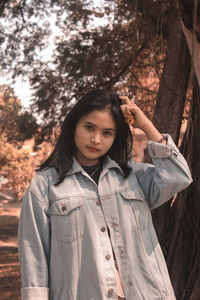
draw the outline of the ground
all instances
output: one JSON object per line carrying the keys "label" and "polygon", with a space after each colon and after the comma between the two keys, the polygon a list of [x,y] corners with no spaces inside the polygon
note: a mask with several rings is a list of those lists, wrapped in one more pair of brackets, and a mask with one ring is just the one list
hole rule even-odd
{"label": "ground", "polygon": [[17,234],[18,224],[20,209],[20,203],[6,200],[0,200],[0,300],[21,300],[20,294],[20,290],[21,284],[20,277],[19,264],[17,242]]}

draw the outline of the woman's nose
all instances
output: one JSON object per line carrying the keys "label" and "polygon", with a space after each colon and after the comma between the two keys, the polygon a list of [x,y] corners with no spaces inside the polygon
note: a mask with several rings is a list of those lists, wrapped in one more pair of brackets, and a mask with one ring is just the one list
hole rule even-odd
{"label": "woman's nose", "polygon": [[91,142],[95,144],[99,144],[101,140],[100,135],[101,134],[96,133],[98,134],[93,135],[91,138]]}

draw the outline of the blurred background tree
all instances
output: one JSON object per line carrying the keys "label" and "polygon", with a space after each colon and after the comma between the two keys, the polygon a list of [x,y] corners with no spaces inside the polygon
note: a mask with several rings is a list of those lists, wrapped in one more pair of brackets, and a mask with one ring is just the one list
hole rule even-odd
{"label": "blurred background tree", "polygon": [[34,116],[29,112],[22,109],[21,101],[15,96],[13,89],[6,85],[1,85],[0,88],[0,175],[4,180],[3,188],[12,191],[15,200],[21,199],[34,173],[34,165],[33,158],[31,155],[31,148],[27,149],[23,149],[23,142],[26,140],[31,138],[38,131],[38,125]]}
{"label": "blurred background tree", "polygon": [[[36,133],[35,137],[38,144],[44,141],[51,141],[52,131],[61,122],[74,101],[92,88],[101,87],[135,98],[137,103],[154,122],[160,131],[170,133],[177,144],[182,141],[181,149],[191,167],[194,183],[187,189],[178,195],[175,201],[167,204],[153,212],[154,221],[170,272],[177,299],[184,300],[198,300],[200,293],[200,266],[199,227],[200,223],[199,210],[199,172],[200,168],[199,155],[200,149],[199,122],[200,118],[199,95],[199,83],[196,78],[199,69],[198,64],[198,59],[200,36],[200,0],[148,0],[139,1],[135,0],[101,1],[96,2],[89,0],[81,1],[77,0],[65,1],[57,0],[47,1],[27,0],[15,1],[2,1],[0,11],[2,22],[0,26],[1,34],[0,38],[1,48],[1,73],[10,74],[13,81],[19,76],[28,77],[33,93],[31,108],[41,119],[40,129]],[[182,140],[181,133],[181,126],[187,117],[187,129]],[[44,50],[51,46],[53,56],[49,58]],[[191,33],[192,39],[187,38]]]}
{"label": "blurred background tree", "polygon": [[4,134],[7,138],[10,143],[14,143],[20,145],[19,143],[31,138],[37,132],[38,126],[36,119],[29,111],[22,109],[22,105],[20,100],[14,95],[14,90],[7,85],[1,85],[0,88],[0,135]]}
{"label": "blurred background tree", "polygon": [[21,148],[22,149],[17,149],[14,145],[9,143],[4,135],[1,135],[0,138],[0,176],[4,178],[4,182],[2,186],[3,190],[8,190],[12,191],[13,197],[16,200],[21,199],[34,173],[33,160],[30,154],[30,150],[25,149]]}

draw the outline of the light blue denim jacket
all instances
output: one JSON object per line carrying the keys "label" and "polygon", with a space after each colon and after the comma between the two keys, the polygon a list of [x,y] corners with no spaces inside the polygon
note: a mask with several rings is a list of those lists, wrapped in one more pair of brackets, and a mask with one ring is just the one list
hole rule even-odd
{"label": "light blue denim jacket", "polygon": [[[176,193],[188,186],[192,181],[187,163],[169,136],[167,145],[148,141],[149,153],[153,160],[154,165],[130,162],[132,170],[129,176],[124,179],[122,170],[116,162],[106,157],[98,186],[81,167],[75,159],[71,174],[67,176],[62,184],[54,186],[58,178],[56,171],[52,168],[37,173],[32,180],[23,200],[19,228],[19,249],[22,284],[22,300],[98,300],[117,299],[117,291],[113,253],[116,259],[123,288],[127,300],[171,300],[175,299],[164,258],[158,242],[152,222],[150,210],[161,205],[172,197]],[[109,239],[108,229],[110,233]]]}

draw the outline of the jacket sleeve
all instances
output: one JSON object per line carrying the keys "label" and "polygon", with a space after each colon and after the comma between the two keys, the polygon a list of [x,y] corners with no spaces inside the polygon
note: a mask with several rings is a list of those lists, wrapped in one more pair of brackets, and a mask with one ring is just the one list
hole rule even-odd
{"label": "jacket sleeve", "polygon": [[171,198],[177,193],[187,187],[192,181],[191,174],[188,165],[186,161],[177,148],[172,139],[169,135],[164,135],[168,137],[167,145],[158,142],[148,141],[148,148],[149,154],[153,161],[153,165],[148,164],[144,163],[135,163],[135,171],[137,179],[145,195],[147,201],[151,209],[153,209],[161,205],[167,201]]}
{"label": "jacket sleeve", "polygon": [[48,288],[49,282],[48,268],[50,251],[50,228],[48,212],[48,208],[44,204],[29,188],[26,193],[23,199],[18,231],[18,238],[19,252],[20,264],[22,287],[21,292],[22,300],[48,300],[49,298],[48,294],[49,290]]}

